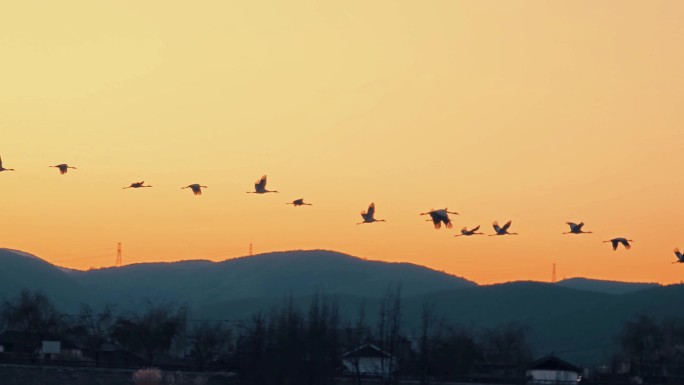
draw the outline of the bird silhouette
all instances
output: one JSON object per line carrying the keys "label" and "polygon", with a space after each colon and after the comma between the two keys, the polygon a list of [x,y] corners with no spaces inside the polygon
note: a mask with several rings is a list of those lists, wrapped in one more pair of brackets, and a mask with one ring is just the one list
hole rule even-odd
{"label": "bird silhouette", "polygon": [[5,171],[16,171],[13,169],[4,168],[2,164],[2,159],[0,156],[0,172]]}
{"label": "bird silhouette", "polygon": [[270,190],[266,190],[267,176],[265,175],[255,182],[255,191],[251,192],[246,192],[249,193],[264,194],[265,193],[278,193],[278,191]]}
{"label": "bird silhouette", "polygon": [[68,164],[58,164],[60,165],[50,166],[49,167],[59,168],[60,174],[66,174],[69,168],[74,169],[76,169],[76,167],[72,167],[67,165]]}
{"label": "bird silhouette", "polygon": [[678,248],[676,248],[673,250],[678,260],[675,262],[671,262],[674,263],[684,263],[684,254],[682,254]]}
{"label": "bird silhouette", "polygon": [[562,234],[582,234],[593,233],[590,231],[582,231],[582,228],[584,225],[583,221],[578,224],[571,222],[566,222],[566,224],[570,226],[570,230],[569,232],[565,232]]}
{"label": "bird silhouette", "polygon": [[304,203],[304,202],[303,198],[299,198],[301,199],[297,199],[292,202],[286,203],[287,204],[291,204],[295,207],[306,205],[313,205],[309,203]]}
{"label": "bird silhouette", "polygon": [[479,230],[480,226],[479,225],[470,230],[467,229],[467,227],[463,227],[461,230],[461,234],[458,234],[454,235],[455,237],[462,236],[481,235],[484,235],[484,233],[478,233],[477,230]]}
{"label": "bird silhouette", "polygon": [[493,221],[493,227],[496,233],[497,234],[492,234],[488,236],[505,235],[518,235],[518,233],[510,233],[507,231],[510,226],[512,222],[510,219],[508,222],[501,227],[499,226],[497,221]]}
{"label": "bird silhouette", "polygon": [[362,210],[361,215],[363,219],[363,222],[357,223],[357,225],[365,223],[380,222],[385,222],[385,220],[383,219],[376,219],[374,218],[375,210],[375,204],[371,203],[369,206],[367,211],[363,211]]}
{"label": "bird silhouette", "polygon": [[460,215],[456,212],[449,212],[447,208],[444,209],[440,209],[436,210],[432,209],[426,213],[422,213],[419,215],[430,215],[431,220],[427,220],[433,222],[435,229],[440,229],[443,222],[448,229],[453,227],[448,214]]}
{"label": "bird silhouette", "polygon": [[201,188],[208,188],[208,186],[203,186],[199,184],[193,184],[180,188],[183,189],[190,188],[194,194],[195,195],[201,195],[202,193]]}
{"label": "bird silhouette", "polygon": [[138,188],[153,187],[150,185],[144,185],[144,181],[140,181],[142,182],[137,182],[133,183],[129,186],[123,188],[123,189],[132,188]]}
{"label": "bird silhouette", "polygon": [[610,240],[604,241],[603,240],[604,243],[608,242],[612,242],[612,247],[614,251],[616,250],[619,244],[620,244],[624,245],[625,249],[630,250],[631,246],[629,242],[634,242],[633,240],[620,237],[621,238],[614,238]]}

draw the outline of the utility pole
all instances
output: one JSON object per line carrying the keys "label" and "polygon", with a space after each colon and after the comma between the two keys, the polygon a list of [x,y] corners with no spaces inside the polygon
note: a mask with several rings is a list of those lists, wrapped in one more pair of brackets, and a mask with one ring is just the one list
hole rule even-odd
{"label": "utility pole", "polygon": [[121,242],[118,242],[117,249],[117,254],[115,266],[117,267],[121,267],[122,263],[122,246]]}
{"label": "utility pole", "polygon": [[556,263],[554,262],[552,266],[552,270],[551,283],[556,283]]}

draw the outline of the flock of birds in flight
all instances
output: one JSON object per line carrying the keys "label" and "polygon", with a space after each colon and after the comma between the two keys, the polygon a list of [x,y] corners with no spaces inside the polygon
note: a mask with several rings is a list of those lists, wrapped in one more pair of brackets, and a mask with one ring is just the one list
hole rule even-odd
{"label": "flock of birds in flight", "polygon": [[[456,212],[449,211],[445,208],[436,210],[432,209],[419,215],[429,215],[431,219],[426,220],[433,222],[435,229],[440,229],[443,223],[450,230],[453,226],[448,214],[460,215]],[[361,214],[363,221],[356,224],[361,224],[379,222],[385,222],[385,219],[375,219],[375,204],[371,203],[366,211],[362,211]],[[255,191],[248,191],[247,193],[261,194],[270,193],[278,193],[277,190],[266,190],[267,176],[265,175],[255,182]],[[512,221],[510,220],[501,227],[496,220],[493,224],[494,233],[487,236],[519,235],[508,231],[511,225]],[[631,247],[630,243],[635,241],[622,237],[618,237],[609,240],[603,241],[604,243],[611,242],[614,252],[621,243],[628,251]],[[591,234],[591,231],[583,231],[584,223],[565,222],[570,228],[570,230],[561,234]],[[479,225],[471,229],[463,227],[460,234],[455,235],[455,237],[463,236],[482,235],[487,235],[481,232],[476,232],[480,229]],[[202,195],[202,188],[209,188],[196,183],[180,188],[184,189],[190,188],[194,195]],[[144,181],[132,183],[122,189],[135,188],[149,188],[153,186],[149,185],[145,185]],[[59,164],[51,167],[57,168],[62,175],[67,173],[68,169],[77,169],[66,164]],[[684,263],[684,255],[678,248],[674,248],[674,252],[677,259],[674,263]],[[290,204],[296,207],[308,205],[309,207],[313,204],[306,203],[301,198],[285,204]],[[0,172],[7,171],[15,171],[14,169],[4,168],[1,156],[0,159]]]}

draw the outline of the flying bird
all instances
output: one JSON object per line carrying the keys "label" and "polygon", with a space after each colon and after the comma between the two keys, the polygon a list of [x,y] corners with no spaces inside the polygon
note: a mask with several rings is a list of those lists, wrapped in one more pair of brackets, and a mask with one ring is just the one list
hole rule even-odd
{"label": "flying bird", "polygon": [[249,193],[263,194],[266,193],[278,193],[278,191],[270,190],[266,190],[267,176],[265,175],[255,182],[255,191],[253,192],[246,192]]}
{"label": "flying bird", "polygon": [[142,182],[137,182],[133,183],[129,186],[128,187],[124,187],[123,189],[132,188],[138,188],[153,187],[150,185],[144,185],[144,181],[140,181]]}
{"label": "flying bird", "polygon": [[440,209],[436,210],[432,209],[426,213],[422,213],[419,215],[430,215],[431,219],[434,225],[435,229],[440,229],[443,222],[448,229],[453,227],[448,214],[460,215],[456,212],[449,212],[447,208],[444,209]]}
{"label": "flying bird", "polygon": [[499,226],[497,221],[493,221],[493,227],[496,233],[497,234],[492,234],[488,236],[505,235],[518,235],[518,233],[510,233],[507,231],[510,226],[512,222],[510,219],[508,222],[501,227]]}
{"label": "flying bird", "polygon": [[4,168],[2,164],[2,159],[0,156],[0,172],[5,171],[16,171],[13,169]]}
{"label": "flying bird", "polygon": [[208,188],[208,186],[203,186],[199,184],[193,184],[180,188],[183,189],[190,188],[194,194],[195,195],[201,195],[202,193],[201,188]]}
{"label": "flying bird", "polygon": [[295,207],[306,205],[312,205],[312,204],[304,202],[303,198],[299,198],[301,199],[297,199],[292,202],[286,203],[287,204],[291,204]]}
{"label": "flying bird", "polygon": [[582,231],[582,228],[584,225],[583,221],[578,224],[571,222],[566,222],[566,224],[570,226],[570,230],[569,232],[565,232],[562,234],[582,234],[593,233],[590,231]]}
{"label": "flying bird", "polygon": [[466,226],[461,229],[461,234],[454,235],[456,236],[454,237],[463,236],[480,235],[484,235],[484,233],[478,233],[477,230],[479,230],[480,226],[479,225],[469,231]]}
{"label": "flying bird", "polygon": [[629,242],[634,242],[633,240],[624,238],[613,238],[613,239],[605,241],[603,241],[604,243],[608,242],[612,242],[612,247],[614,251],[616,250],[619,244],[620,244],[624,245],[625,249],[630,250],[631,246]]}
{"label": "flying bird", "polygon": [[363,219],[363,222],[357,223],[357,225],[359,224],[377,222],[385,222],[385,220],[383,219],[376,219],[374,218],[375,210],[375,204],[371,203],[367,211],[363,211],[362,210],[361,215]]}
{"label": "flying bird", "polygon": [[62,175],[67,173],[68,169],[76,169],[76,167],[72,167],[67,165],[68,164],[61,164],[53,166],[48,166],[51,167],[58,168],[60,172]]}
{"label": "flying bird", "polygon": [[678,260],[675,262],[672,263],[684,263],[684,254],[682,254],[678,248],[676,248],[673,250]]}

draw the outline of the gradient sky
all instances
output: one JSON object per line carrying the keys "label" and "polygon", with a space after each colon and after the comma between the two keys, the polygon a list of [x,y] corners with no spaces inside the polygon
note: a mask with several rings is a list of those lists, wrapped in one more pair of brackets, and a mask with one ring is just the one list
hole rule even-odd
{"label": "gradient sky", "polygon": [[[552,263],[557,263],[558,278],[577,276],[630,281],[681,282],[684,266],[674,265],[673,247],[684,247],[682,146],[684,142],[684,1],[457,1],[200,1],[12,1],[0,6],[0,150],[5,166],[18,171],[0,173],[0,245],[30,252],[59,265],[83,269],[114,265],[117,241],[124,244],[124,263],[197,259],[220,260],[245,255],[253,242],[255,253],[281,250],[323,248],[371,259],[412,262],[485,283],[530,279],[550,280]],[[452,237],[461,227],[479,225],[490,234],[492,220],[511,220],[518,237]],[[436,231],[418,213],[443,206],[459,212],[453,229]],[[384,223],[358,226],[359,214],[373,200]],[[279,194],[244,194],[263,173]],[[633,249],[615,251],[600,241],[621,235],[635,240]],[[563,235],[566,221],[584,221],[593,235]],[[195,182],[210,186],[200,198],[179,187]],[[47,166],[60,163],[79,167],[63,176]],[[315,206],[295,208],[283,203],[302,197]],[[139,179],[155,188],[121,190]]]}

